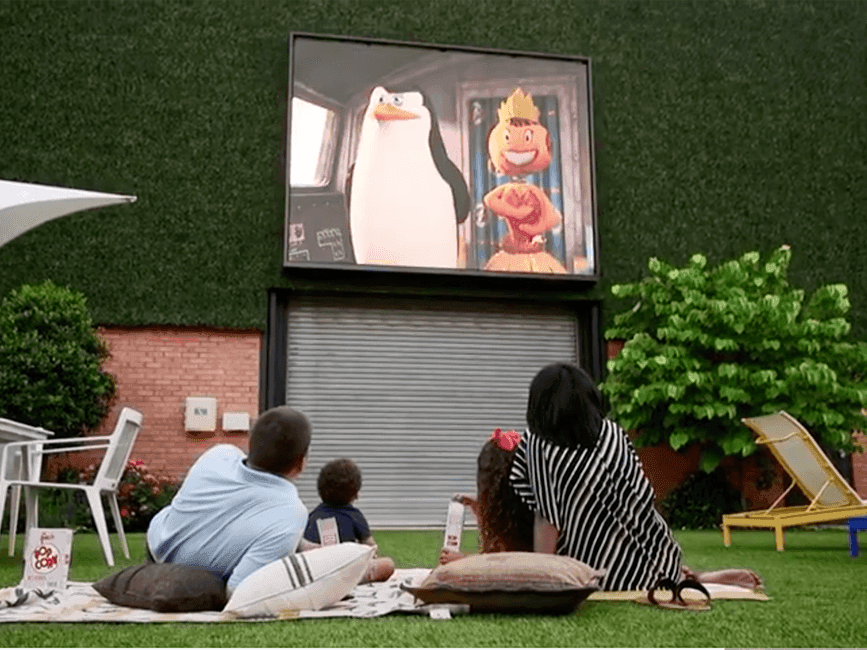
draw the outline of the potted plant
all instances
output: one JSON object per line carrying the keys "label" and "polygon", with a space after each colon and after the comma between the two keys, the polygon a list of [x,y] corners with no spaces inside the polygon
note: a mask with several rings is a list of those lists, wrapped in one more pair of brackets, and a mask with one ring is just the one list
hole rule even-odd
{"label": "potted plant", "polygon": [[665,444],[678,451],[694,443],[701,446],[700,468],[709,474],[726,458],[746,458],[758,451],[751,432],[741,422],[741,418],[785,410],[805,424],[824,447],[852,452],[858,449],[852,434],[867,424],[863,409],[867,404],[867,344],[849,340],[850,325],[846,318],[850,305],[845,284],[822,285],[807,299],[804,290],[791,286],[787,279],[792,250],[782,245],[763,262],[758,252],[751,252],[708,269],[706,256],[696,253],[683,269],[651,257],[647,276],[638,282],[612,286],[613,296],[634,300],[634,307],[615,316],[605,338],[625,340],[622,352],[608,362],[608,375],[601,388],[611,404],[611,414],[625,429],[638,431],[637,446]]}

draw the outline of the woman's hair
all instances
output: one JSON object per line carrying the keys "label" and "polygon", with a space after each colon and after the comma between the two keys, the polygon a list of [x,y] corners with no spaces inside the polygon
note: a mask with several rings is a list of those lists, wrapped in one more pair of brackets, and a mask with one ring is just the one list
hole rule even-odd
{"label": "woman's hair", "polygon": [[583,369],[564,363],[556,363],[545,367],[536,375],[530,386],[526,417],[530,431],[561,446],[592,448],[596,444],[604,417],[604,411],[601,393],[591,378]]}
{"label": "woman's hair", "polygon": [[308,450],[311,438],[311,426],[306,417],[300,412],[285,406],[279,406],[265,412],[255,422],[250,434],[248,460],[254,467],[272,473],[283,474],[301,467]]}
{"label": "woman's hair", "polygon": [[317,487],[320,498],[327,506],[338,507],[350,504],[360,491],[362,484],[362,475],[359,467],[353,460],[346,458],[331,461],[324,466],[318,475]]}
{"label": "woman's hair", "polygon": [[479,509],[479,524],[480,530],[479,541],[481,553],[498,552],[533,551],[533,534],[534,514],[520,499],[510,485],[509,478],[514,451],[507,451],[499,447],[496,441],[490,439],[483,447],[478,458],[477,485]]}

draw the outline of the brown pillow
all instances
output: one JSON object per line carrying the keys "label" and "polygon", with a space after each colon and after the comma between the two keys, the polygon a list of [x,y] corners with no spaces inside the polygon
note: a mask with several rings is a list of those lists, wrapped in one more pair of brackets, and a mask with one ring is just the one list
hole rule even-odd
{"label": "brown pillow", "polygon": [[529,613],[568,613],[574,611],[590,594],[599,589],[599,580],[604,574],[572,558],[539,553],[514,552],[475,555],[437,567],[419,587],[404,587],[426,604],[439,603],[458,603],[470,605],[471,612],[487,611]]}
{"label": "brown pillow", "polygon": [[200,568],[174,564],[147,563],[126,568],[93,584],[94,589],[112,603],[128,607],[148,609],[160,612],[187,612],[213,610],[220,611],[225,607],[227,600],[225,584],[219,576]]}

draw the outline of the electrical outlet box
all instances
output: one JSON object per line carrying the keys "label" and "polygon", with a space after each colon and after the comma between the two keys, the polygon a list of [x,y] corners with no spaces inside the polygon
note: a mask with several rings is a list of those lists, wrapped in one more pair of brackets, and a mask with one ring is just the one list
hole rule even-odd
{"label": "electrical outlet box", "polygon": [[185,429],[188,431],[211,432],[216,430],[217,401],[215,398],[203,397],[186,397],[185,422]]}
{"label": "electrical outlet box", "polygon": [[223,412],[222,427],[224,431],[241,431],[245,432],[250,430],[250,417],[248,412]]}

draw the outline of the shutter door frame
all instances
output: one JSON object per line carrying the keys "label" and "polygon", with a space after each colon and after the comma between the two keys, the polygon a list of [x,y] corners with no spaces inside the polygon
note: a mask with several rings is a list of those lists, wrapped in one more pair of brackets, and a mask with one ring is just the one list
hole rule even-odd
{"label": "shutter door frame", "polygon": [[[358,446],[358,437],[347,445],[337,444],[335,425],[341,419],[331,412],[326,416],[317,415],[308,395],[312,421],[319,417],[329,419],[330,430],[318,438],[315,423],[310,465],[298,482],[305,504],[312,509],[319,501],[315,491],[315,480],[322,463],[333,457],[356,456],[367,478],[358,505],[376,528],[441,528],[448,495],[455,491],[474,491],[476,453],[483,442],[478,426],[469,442],[460,442],[455,476],[439,476],[439,485],[422,484],[403,510],[396,506],[390,516],[383,512],[383,504],[387,491],[379,478],[383,467],[375,466],[378,461]],[[478,310],[479,299],[463,300],[459,297],[425,299],[416,295],[363,297],[358,294],[338,294],[279,292],[274,291],[269,302],[269,331],[265,341],[267,349],[263,355],[263,409],[286,402],[286,389],[293,380],[287,376],[291,310],[292,305],[300,305],[300,311],[315,309],[327,302],[342,306],[375,303],[387,312],[416,307],[431,307],[434,314],[438,310],[450,318],[459,313],[471,318]],[[537,313],[566,315],[575,326],[571,336],[572,348],[583,366],[595,376],[599,371],[600,347],[593,342],[600,330],[598,320],[598,303],[594,301],[517,301],[487,297],[483,302],[501,312],[489,318],[507,317],[511,305],[519,305],[511,310],[533,315]],[[382,453],[383,462],[392,457],[400,471],[395,473],[394,482],[407,481],[407,457],[394,449],[407,441],[395,441],[393,430],[385,435],[383,446],[389,450]],[[432,448],[428,441],[418,451],[420,458],[431,460]],[[491,422],[492,426],[524,426],[522,417],[521,424]],[[446,437],[450,426],[452,437],[457,423],[451,422],[444,427]],[[444,482],[454,486],[447,495],[441,494]],[[425,489],[432,490],[426,501],[418,501]],[[343,422],[349,431],[353,428],[351,418]],[[527,385],[523,385],[520,410],[525,398]],[[562,338],[564,331],[562,322],[558,325]],[[395,423],[396,430],[404,425]],[[435,458],[441,465],[444,459]],[[348,390],[346,386],[334,390]],[[308,367],[306,372],[317,372]],[[464,485],[471,479],[473,485]]]}

